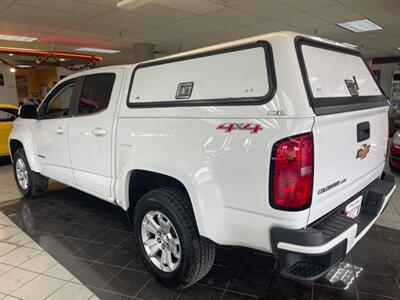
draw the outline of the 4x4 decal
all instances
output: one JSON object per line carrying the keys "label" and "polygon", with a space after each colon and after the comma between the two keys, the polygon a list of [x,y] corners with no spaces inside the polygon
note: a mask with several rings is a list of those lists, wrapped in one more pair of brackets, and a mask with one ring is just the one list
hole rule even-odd
{"label": "4x4 decal", "polygon": [[255,134],[262,130],[264,130],[263,129],[262,125],[253,123],[224,123],[219,125],[218,125],[216,129],[220,129],[225,130],[225,132],[231,133],[234,130],[247,130],[251,132],[249,133]]}

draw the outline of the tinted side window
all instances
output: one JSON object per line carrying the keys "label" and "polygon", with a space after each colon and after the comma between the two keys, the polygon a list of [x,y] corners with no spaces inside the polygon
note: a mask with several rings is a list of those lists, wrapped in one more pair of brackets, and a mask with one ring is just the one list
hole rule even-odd
{"label": "tinted side window", "polygon": [[68,115],[72,97],[73,92],[75,83],[70,83],[64,87],[52,98],[50,100],[46,106],[45,118],[46,117],[61,117],[66,116]]}
{"label": "tinted side window", "polygon": [[91,75],[86,77],[83,85],[81,95],[79,101],[78,114],[88,114],[97,112],[103,110],[107,108],[109,103],[115,79],[115,74],[100,74],[96,75]]}

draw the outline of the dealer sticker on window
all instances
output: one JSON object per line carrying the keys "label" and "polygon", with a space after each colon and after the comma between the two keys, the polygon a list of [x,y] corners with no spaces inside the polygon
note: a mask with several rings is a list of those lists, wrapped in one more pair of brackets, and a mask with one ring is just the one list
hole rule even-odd
{"label": "dealer sticker on window", "polygon": [[361,209],[362,199],[363,197],[361,196],[359,197],[350,203],[346,206],[345,211],[346,216],[353,219],[359,215]]}

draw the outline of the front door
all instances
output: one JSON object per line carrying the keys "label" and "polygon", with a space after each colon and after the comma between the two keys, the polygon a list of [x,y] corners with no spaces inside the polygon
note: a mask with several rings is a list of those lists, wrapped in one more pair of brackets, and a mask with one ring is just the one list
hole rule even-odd
{"label": "front door", "polygon": [[75,184],[72,171],[68,143],[68,134],[69,118],[71,111],[71,105],[74,95],[76,81],[72,80],[62,84],[51,92],[39,109],[39,119],[36,123],[36,128],[32,131],[34,135],[34,141],[37,146],[37,152],[41,165],[41,173],[48,177],[67,184]]}
{"label": "front door", "polygon": [[119,94],[121,89],[123,73],[123,69],[110,69],[105,73],[100,73],[84,76],[80,93],[77,98],[74,110],[74,117],[70,118],[69,122],[69,140],[70,152],[74,176],[77,185],[81,187],[88,192],[107,200],[111,200],[113,198],[111,193],[113,160],[113,127]]}

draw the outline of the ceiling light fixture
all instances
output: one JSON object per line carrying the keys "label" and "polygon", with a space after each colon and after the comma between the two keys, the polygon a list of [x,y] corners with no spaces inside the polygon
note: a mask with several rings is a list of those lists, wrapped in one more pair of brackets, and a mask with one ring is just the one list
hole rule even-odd
{"label": "ceiling light fixture", "polygon": [[8,35],[0,34],[0,40],[14,41],[21,42],[32,42],[37,40],[39,38],[33,37],[18,36],[12,35]]}
{"label": "ceiling light fixture", "polygon": [[371,31],[377,30],[381,30],[384,28],[367,19],[362,19],[358,20],[355,20],[341,23],[337,23],[335,24],[350,31],[357,33]]}
{"label": "ceiling light fixture", "polygon": [[14,68],[10,68],[10,72],[13,73],[17,72],[16,71],[16,69]]}
{"label": "ceiling light fixture", "polygon": [[119,2],[118,1],[117,6],[118,8],[127,9],[127,10],[134,9],[149,3],[152,1],[150,0],[123,0]]}
{"label": "ceiling light fixture", "polygon": [[344,45],[343,46],[351,48],[356,48],[359,46],[357,45],[352,44],[350,43],[344,42],[340,44]]}
{"label": "ceiling light fixture", "polygon": [[113,54],[121,52],[120,50],[105,49],[97,48],[82,47],[74,50],[82,52],[87,52],[92,53],[90,52],[100,53]]}

